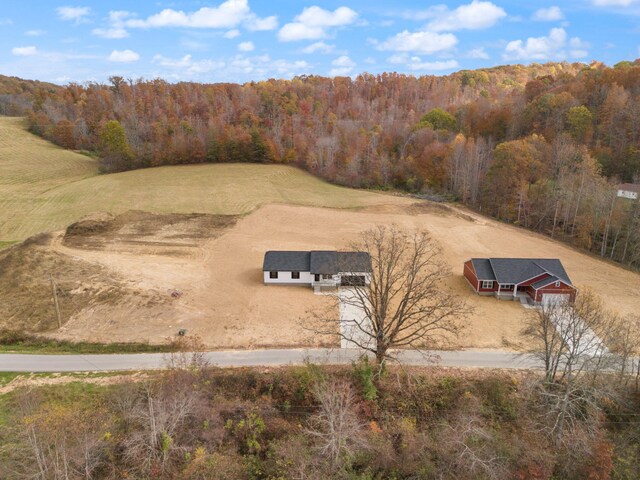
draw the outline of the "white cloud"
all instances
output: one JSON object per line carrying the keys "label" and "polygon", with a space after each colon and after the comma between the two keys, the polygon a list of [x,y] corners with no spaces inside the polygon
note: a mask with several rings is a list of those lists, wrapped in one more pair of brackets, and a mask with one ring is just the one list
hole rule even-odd
{"label": "white cloud", "polygon": [[335,45],[329,44],[322,41],[320,41],[311,44],[301,50],[302,53],[310,54],[315,53],[320,53],[327,54],[332,53],[335,49]]}
{"label": "white cloud", "polygon": [[278,26],[278,21],[277,16],[271,16],[263,18],[259,18],[253,15],[246,20],[245,25],[248,30],[255,31],[268,31],[276,29]]}
{"label": "white cloud", "polygon": [[459,68],[459,63],[455,60],[438,61],[430,62],[424,62],[418,57],[412,57],[410,62],[407,65],[408,68],[415,71],[434,71],[451,70]]}
{"label": "white cloud", "polygon": [[356,65],[356,63],[346,55],[344,55],[337,58],[332,61],[333,68],[329,72],[330,76],[344,76],[350,74],[353,70]]}
{"label": "white cloud", "polygon": [[426,17],[433,17],[432,21],[428,23],[427,30],[438,32],[442,31],[471,30],[485,29],[491,27],[507,15],[504,10],[491,2],[485,1],[474,0],[469,4],[460,6],[453,10],[449,10],[446,6],[435,7],[426,13]]}
{"label": "white cloud", "polygon": [[408,62],[410,58],[408,54],[404,53],[399,53],[401,54],[394,54],[387,58],[387,62],[394,64],[403,64]]}
{"label": "white cloud", "polygon": [[12,25],[13,24],[13,20],[9,18],[2,18],[4,19],[0,19],[0,26],[8,25]]}
{"label": "white cloud", "polygon": [[557,6],[553,6],[546,8],[540,8],[533,14],[532,19],[536,21],[556,21],[564,19],[564,15],[561,9]]}
{"label": "white cloud", "polygon": [[626,7],[638,2],[638,0],[593,0],[594,1],[592,3],[596,6],[615,6]]}
{"label": "white cloud", "polygon": [[101,28],[97,28],[92,30],[92,34],[103,38],[112,39],[120,39],[129,37],[129,33],[125,29],[121,28],[107,28],[105,29]]}
{"label": "white cloud", "polygon": [[107,60],[112,62],[127,63],[134,62],[140,59],[140,55],[132,50],[127,49],[121,51],[117,50],[113,50],[107,59]]}
{"label": "white cloud", "polygon": [[587,50],[590,46],[590,44],[581,40],[581,39],[577,37],[570,38],[569,46],[570,48],[569,53],[570,57],[575,58],[584,58],[588,56],[588,50]]}
{"label": "white cloud", "polygon": [[[569,58],[584,58],[589,54],[586,50],[589,45],[578,38],[574,37],[569,40],[566,31],[562,28],[552,28],[548,36],[536,37],[529,37],[526,41],[518,40],[511,41],[506,46],[502,57],[506,60],[563,60]],[[565,49],[569,47],[568,51]]]}
{"label": "white cloud", "polygon": [[480,59],[489,59],[490,57],[483,47],[479,47],[471,50],[467,53],[467,57],[471,58]]}
{"label": "white cloud", "polygon": [[255,48],[254,43],[250,41],[245,41],[247,42],[241,42],[237,47],[239,51],[245,52],[249,52],[254,50]]}
{"label": "white cloud", "polygon": [[153,56],[152,63],[163,69],[154,74],[175,80],[238,81],[242,78],[247,80],[274,77],[290,77],[308,72],[310,66],[307,62],[298,60],[290,61],[279,59],[272,59],[266,54],[247,57],[241,53],[229,59],[224,60],[214,60],[208,59],[194,60],[190,54],[177,59],[168,58],[160,55]]}
{"label": "white cloud", "polygon": [[77,23],[84,21],[86,16],[90,14],[90,7],[79,7],[63,6],[56,9],[58,15],[62,20],[69,21],[74,21]]}
{"label": "white cloud", "polygon": [[231,39],[235,38],[241,35],[240,31],[237,29],[233,29],[224,33],[223,36],[224,38]]}
{"label": "white cloud", "polygon": [[425,54],[430,54],[451,49],[457,44],[457,40],[456,36],[450,33],[441,34],[427,31],[411,32],[405,30],[399,33],[383,42],[376,47],[380,50],[387,51],[410,52]]}
{"label": "white cloud", "polygon": [[120,39],[129,37],[129,34],[125,28],[125,20],[133,15],[127,11],[110,11],[108,19],[109,26],[106,28],[96,28],[92,30],[92,34],[103,38],[112,39]]}
{"label": "white cloud", "polygon": [[26,36],[37,37],[44,35],[46,32],[43,30],[39,30],[35,29],[37,30],[29,30],[25,32],[25,34]]}
{"label": "white cloud", "polygon": [[250,30],[271,30],[277,28],[277,17],[273,16],[264,18],[257,17],[251,10],[247,0],[227,0],[216,7],[203,7],[196,11],[190,12],[168,8],[145,19],[130,19],[126,21],[126,26],[133,28],[150,28],[173,27],[222,29],[234,28],[243,23]]}
{"label": "white cloud", "polygon": [[459,63],[455,60],[451,60],[435,61],[431,62],[427,61],[423,61],[419,56],[411,56],[406,53],[400,53],[390,56],[387,60],[390,64],[403,65],[410,70],[417,71],[430,71],[451,70],[459,67]]}
{"label": "white cloud", "polygon": [[342,67],[353,67],[356,65],[354,61],[350,59],[350,57],[346,55],[344,55],[337,58],[332,61],[332,65]]}
{"label": "white cloud", "polygon": [[153,63],[169,69],[178,70],[185,73],[189,77],[196,75],[208,73],[224,67],[226,63],[219,61],[215,61],[207,59],[194,61],[191,55],[186,55],[179,59],[173,59],[165,57],[161,55],[155,55],[152,60]]}
{"label": "white cloud", "polygon": [[11,54],[18,56],[32,56],[37,54],[38,52],[36,47],[34,46],[26,46],[22,47],[16,47],[11,50]]}
{"label": "white cloud", "polygon": [[346,26],[355,22],[358,16],[354,10],[343,6],[331,11],[323,9],[317,6],[312,6],[303,9],[301,13],[295,17],[293,22],[285,24],[278,33],[278,38],[283,41],[313,40],[327,37],[327,29],[334,27]]}

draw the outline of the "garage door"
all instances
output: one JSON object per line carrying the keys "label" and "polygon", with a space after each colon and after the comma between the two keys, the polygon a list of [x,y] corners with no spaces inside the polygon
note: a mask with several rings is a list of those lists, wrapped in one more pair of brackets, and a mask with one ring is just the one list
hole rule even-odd
{"label": "garage door", "polygon": [[361,275],[345,275],[341,277],[341,285],[344,286],[365,286],[365,276]]}
{"label": "garage door", "polygon": [[568,302],[570,299],[570,294],[542,294],[542,305],[546,306],[555,305]]}

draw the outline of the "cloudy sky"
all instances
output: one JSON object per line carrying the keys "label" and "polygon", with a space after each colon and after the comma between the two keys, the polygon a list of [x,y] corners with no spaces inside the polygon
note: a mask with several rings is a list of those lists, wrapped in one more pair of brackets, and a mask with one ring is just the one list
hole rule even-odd
{"label": "cloudy sky", "polygon": [[0,0],[0,74],[62,83],[106,80],[111,74],[131,78],[164,78],[170,81],[239,82],[313,74],[330,76],[393,71],[414,74],[445,74],[456,70],[487,67],[509,63],[598,60],[610,64],[640,57],[640,0],[577,0],[559,1],[473,0],[453,1],[398,0],[394,1],[358,0],[319,1],[291,0],[162,1],[146,0],[91,0],[68,3],[45,0]]}

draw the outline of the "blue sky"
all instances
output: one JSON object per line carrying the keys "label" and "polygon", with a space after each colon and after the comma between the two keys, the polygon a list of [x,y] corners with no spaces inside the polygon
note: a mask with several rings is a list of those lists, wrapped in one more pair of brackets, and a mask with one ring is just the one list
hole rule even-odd
{"label": "blue sky", "polygon": [[169,81],[238,82],[312,74],[331,76],[394,71],[416,75],[449,73],[453,71],[506,64],[554,61],[602,61],[608,64],[640,57],[640,0],[504,1],[500,0],[426,1],[409,0],[383,1],[368,0],[308,1],[304,0],[124,1],[120,0],[102,1],[1,0],[0,5],[0,74],[60,83],[94,81],[103,82],[113,74],[135,79],[160,77]]}

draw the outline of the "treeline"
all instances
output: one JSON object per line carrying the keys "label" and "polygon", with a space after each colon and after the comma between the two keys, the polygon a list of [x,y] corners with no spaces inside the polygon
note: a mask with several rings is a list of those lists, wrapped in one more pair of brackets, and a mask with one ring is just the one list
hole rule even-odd
{"label": "treeline", "polygon": [[[211,162],[283,162],[297,165],[329,181],[356,187],[397,188],[413,192],[433,191],[449,195],[491,216],[551,235],[634,268],[640,268],[640,207],[632,202],[615,200],[615,183],[640,181],[640,62],[622,62],[612,68],[596,63],[590,65],[561,63],[518,65],[460,72],[444,77],[415,77],[393,73],[330,78],[308,76],[243,84],[171,84],[161,80],[131,81],[112,76],[109,84],[71,84],[63,88],[36,88],[28,113],[31,130],[67,148],[100,152],[103,170],[109,172],[171,164]],[[24,93],[0,96],[5,111],[25,102]]]}
{"label": "treeline", "polygon": [[432,369],[393,368],[378,379],[375,367],[362,362],[351,367],[320,367],[316,365],[257,371],[253,369],[220,370],[196,365],[139,378],[102,379],[101,386],[75,382],[52,387],[24,387],[0,398],[3,407],[0,434],[0,476],[4,479],[114,479],[137,478],[197,480],[214,478],[227,480],[303,478],[308,479],[509,479],[637,479],[640,472],[637,437],[638,424],[633,413],[638,404],[631,387],[621,396],[603,395],[604,413],[596,413],[589,402],[580,405],[558,439],[548,433],[554,426],[545,407],[539,374],[465,373]]}

